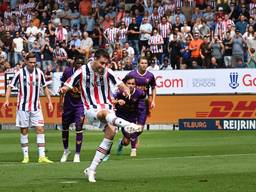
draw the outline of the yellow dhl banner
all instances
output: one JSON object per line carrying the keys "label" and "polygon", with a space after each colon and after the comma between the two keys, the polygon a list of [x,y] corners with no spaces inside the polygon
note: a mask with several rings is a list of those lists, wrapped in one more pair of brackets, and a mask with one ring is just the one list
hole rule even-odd
{"label": "yellow dhl banner", "polygon": [[[212,96],[208,95],[187,95],[181,96],[175,95],[173,96],[157,96],[156,101],[156,108],[152,110],[149,118],[148,119],[148,123],[153,124],[166,124],[170,123],[177,124],[179,119],[193,118],[204,119],[228,119],[232,118],[237,119],[251,119],[256,118],[256,95],[216,95]],[[41,103],[43,111],[45,123],[50,124],[61,124],[61,112],[59,108],[59,97],[52,97],[53,104],[54,108],[53,112],[50,112],[47,107],[47,101],[45,97],[41,97]],[[15,123],[16,109],[16,98],[12,97],[10,100],[10,104],[9,108],[5,110],[1,109],[0,111],[0,124],[9,123]],[[4,97],[0,97],[0,109],[4,102]]]}

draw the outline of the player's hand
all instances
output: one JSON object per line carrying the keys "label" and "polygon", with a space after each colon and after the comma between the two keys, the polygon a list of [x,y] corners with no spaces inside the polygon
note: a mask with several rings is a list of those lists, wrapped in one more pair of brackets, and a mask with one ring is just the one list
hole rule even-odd
{"label": "player's hand", "polygon": [[129,89],[128,90],[124,90],[123,93],[124,96],[130,100],[131,96]]}
{"label": "player's hand", "polygon": [[51,113],[53,110],[53,106],[52,102],[49,102],[48,104],[48,108],[50,111]]}
{"label": "player's hand", "polygon": [[121,99],[119,101],[118,99],[118,104],[121,106],[125,105],[125,101]]}
{"label": "player's hand", "polygon": [[5,102],[2,107],[3,110],[4,108],[4,110],[8,108],[9,106],[9,101],[5,101]]}
{"label": "player's hand", "polygon": [[59,110],[62,111],[63,111],[63,103],[59,103]]}
{"label": "player's hand", "polygon": [[156,102],[152,101],[150,106],[151,108],[155,108],[155,103]]}
{"label": "player's hand", "polygon": [[65,94],[67,91],[67,87],[64,86],[60,88],[59,91],[60,94]]}

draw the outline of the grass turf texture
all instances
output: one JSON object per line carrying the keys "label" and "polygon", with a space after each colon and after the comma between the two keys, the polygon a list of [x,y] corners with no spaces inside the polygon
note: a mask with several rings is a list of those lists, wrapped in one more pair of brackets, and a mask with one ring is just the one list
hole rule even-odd
{"label": "grass turf texture", "polygon": [[111,191],[140,192],[163,192],[167,191],[180,192],[255,192],[256,188],[256,145],[255,132],[251,131],[207,131],[203,132],[199,131],[145,131],[140,138],[140,146],[137,153],[139,155],[135,158],[130,158],[130,147],[125,148],[123,155],[119,156],[116,155],[117,139],[121,137],[120,133],[116,136],[111,155],[110,160],[101,164],[97,171],[96,179],[97,183],[89,183],[83,174],[83,170],[88,166],[95,152],[95,150],[102,139],[103,133],[99,132],[86,132],[81,157],[81,163],[72,163],[74,152],[75,132],[70,132],[70,148],[73,152],[69,159],[69,163],[59,163],[62,153],[61,132],[53,130],[47,131],[46,135],[47,147],[47,156],[56,163],[52,164],[46,164],[42,165],[37,163],[37,151],[34,131],[31,130],[29,137],[30,143],[30,163],[25,165],[21,164],[22,155],[19,143],[19,135],[18,131],[0,131],[0,192],[45,192],[74,191],[107,192]]}

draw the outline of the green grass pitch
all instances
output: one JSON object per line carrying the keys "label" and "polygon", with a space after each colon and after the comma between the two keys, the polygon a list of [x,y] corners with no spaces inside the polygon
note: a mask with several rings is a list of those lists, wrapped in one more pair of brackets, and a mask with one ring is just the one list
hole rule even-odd
{"label": "green grass pitch", "polygon": [[125,148],[123,155],[117,156],[116,153],[117,142],[121,135],[120,131],[116,136],[111,155],[110,160],[101,164],[97,170],[96,183],[89,183],[83,174],[83,170],[87,167],[92,159],[96,149],[103,136],[103,132],[85,132],[81,156],[81,163],[72,163],[75,143],[74,144],[75,132],[70,132],[70,149],[73,151],[68,163],[58,163],[62,154],[61,132],[56,130],[51,130],[46,132],[47,150],[47,156],[56,163],[52,164],[37,164],[37,158],[38,158],[34,132],[32,129],[29,136],[30,144],[30,163],[25,165],[21,164],[22,156],[19,141],[19,132],[2,130],[0,133],[0,192],[97,192],[164,192],[168,191],[173,192],[256,192],[256,137],[254,131],[152,131],[145,131],[140,138],[140,146],[137,153],[139,155],[135,158],[130,158],[130,147]]}

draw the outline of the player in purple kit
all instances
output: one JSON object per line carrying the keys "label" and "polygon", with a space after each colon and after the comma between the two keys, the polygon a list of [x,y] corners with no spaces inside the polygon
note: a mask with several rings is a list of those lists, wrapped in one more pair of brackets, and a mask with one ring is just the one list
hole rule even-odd
{"label": "player in purple kit", "polygon": [[[148,63],[147,59],[144,57],[140,57],[138,65],[138,69],[136,69],[132,71],[127,74],[129,76],[134,77],[134,78],[136,82],[136,87],[144,92],[146,96],[144,100],[140,101],[138,109],[140,110],[141,116],[140,125],[144,126],[146,122],[147,117],[149,114],[150,109],[155,108],[156,88],[155,89],[156,83],[155,78],[152,72],[147,71]],[[132,135],[131,140],[131,144],[132,146],[136,146],[135,148],[132,148],[131,155],[132,156],[136,156],[136,150],[137,146],[138,140],[138,136],[143,132]],[[150,88],[151,90],[151,95],[153,96],[150,96]]]}
{"label": "player in purple kit", "polygon": [[[139,104],[140,102],[144,102],[145,96],[145,92],[141,90],[136,88],[135,78],[131,76],[127,75],[123,80],[123,81],[130,90],[131,97],[129,98],[125,97],[122,92],[117,92],[114,97],[115,97],[114,104],[115,102],[116,112],[117,116],[118,116],[128,121],[138,124],[143,125],[145,120],[145,110],[143,110],[139,109]],[[137,132],[129,134],[128,132],[127,132],[122,128],[123,138],[119,140],[118,150],[118,154],[121,154],[123,147],[123,146],[127,146],[130,142],[131,139],[136,138],[139,133],[141,132]],[[132,149],[131,156],[135,154],[133,152],[135,148],[136,150],[136,142],[131,142],[131,147]]]}
{"label": "player in purple kit", "polygon": [[[80,153],[83,140],[83,132],[82,128],[84,119],[84,109],[83,104],[81,99],[80,88],[80,84],[78,83],[64,95],[65,94],[60,94],[60,106],[63,110],[62,117],[62,136],[64,151],[61,159],[60,162],[66,162],[71,151],[69,149],[69,127],[71,123],[75,123],[76,131],[76,151],[74,157],[73,162],[80,162]],[[76,70],[84,64],[84,59],[82,55],[79,55],[75,60],[73,66],[74,67],[67,67],[63,73],[61,80],[64,83],[67,79],[73,75]]]}

